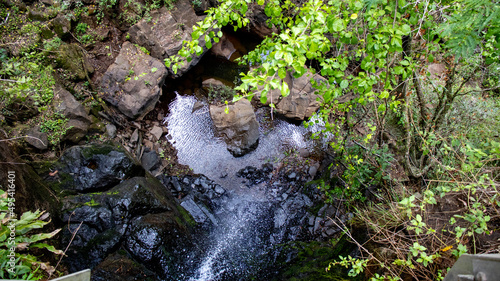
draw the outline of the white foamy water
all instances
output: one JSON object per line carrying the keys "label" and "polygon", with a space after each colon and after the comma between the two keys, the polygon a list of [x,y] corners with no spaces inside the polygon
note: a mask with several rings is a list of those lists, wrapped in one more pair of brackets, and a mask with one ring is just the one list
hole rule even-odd
{"label": "white foamy water", "polygon": [[[224,141],[216,137],[215,129],[209,114],[208,104],[192,113],[196,99],[191,96],[178,96],[170,105],[170,113],[165,119],[169,133],[168,138],[176,149],[179,163],[189,166],[196,173],[203,174],[225,187],[234,186],[238,179],[232,176],[239,170],[249,166],[259,167],[266,162],[276,162],[283,157],[284,146],[292,147],[296,149],[308,147],[313,144],[306,135],[307,131],[304,127],[291,124],[281,120],[274,120],[272,129],[261,129],[258,147],[253,151],[241,157],[233,157],[228,150]],[[221,178],[222,175],[228,175],[227,177]]]}

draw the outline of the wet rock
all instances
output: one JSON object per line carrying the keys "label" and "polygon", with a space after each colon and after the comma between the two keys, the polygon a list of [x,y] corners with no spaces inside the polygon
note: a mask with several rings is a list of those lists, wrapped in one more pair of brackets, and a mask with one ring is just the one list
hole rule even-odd
{"label": "wet rock", "polygon": [[221,186],[220,185],[216,185],[214,189],[214,190],[216,193],[221,195],[225,193],[225,189]]}
{"label": "wet rock", "polygon": [[167,74],[167,70],[162,62],[146,54],[129,42],[125,42],[122,46],[122,48],[114,63],[108,68],[102,79],[101,86],[102,94],[105,100],[117,108],[122,113],[126,116],[132,119],[139,119],[143,117],[153,109],[159,98],[162,92],[161,87]]}
{"label": "wet rock", "polygon": [[47,134],[40,131],[40,126],[34,126],[36,127],[32,127],[27,133],[27,137],[28,136],[25,140],[28,144],[40,150],[46,150],[48,147],[48,139]]}
{"label": "wet rock", "polygon": [[118,281],[141,280],[152,280],[156,279],[156,275],[152,271],[148,270],[145,266],[131,259],[127,253],[122,250],[120,250],[110,255],[92,270],[92,281],[107,281],[111,280]]}
{"label": "wet rock", "polygon": [[202,210],[194,201],[192,197],[188,196],[179,204],[187,211],[188,211],[197,223],[204,223],[208,221],[209,219],[208,217]]}
{"label": "wet rock", "polygon": [[[83,192],[100,191],[108,189],[128,178],[135,176],[140,176],[145,174],[144,169],[127,153],[121,148],[117,148],[110,145],[88,145],[84,146],[74,146],[66,150],[58,161],[45,166],[45,170],[39,171],[53,188],[75,192]],[[53,171],[58,171],[52,176],[48,174]]]}
{"label": "wet rock", "polygon": [[236,176],[248,179],[247,186],[251,186],[262,183],[263,182],[269,179],[270,174],[272,171],[272,164],[270,164],[271,166],[267,165],[263,165],[261,170],[256,168],[257,167],[248,166],[240,170],[236,173]]}
{"label": "wet rock", "polygon": [[182,224],[175,217],[168,213],[161,213],[157,214],[148,214],[141,217],[134,218],[131,222],[129,232],[124,243],[124,247],[132,256],[135,260],[139,260],[143,264],[149,269],[158,273],[162,280],[171,280],[170,272],[173,271],[179,261],[176,261],[178,249],[182,249],[183,244],[187,244],[186,230]]}
{"label": "wet rock", "polygon": [[255,114],[251,105],[247,99],[242,99],[228,106],[228,113],[225,114],[226,106],[210,105],[210,115],[213,121],[219,135],[222,136],[227,145],[228,150],[236,157],[242,156],[252,150],[257,146],[259,137],[259,125],[256,119]]}
{"label": "wet rock", "polygon": [[[171,194],[154,178],[135,177],[122,183],[105,193],[96,193],[66,197],[63,201],[62,220],[68,222],[69,227],[63,230],[63,243],[67,244],[72,237],[72,233],[78,229],[77,234],[74,238],[69,251],[72,255],[65,260],[71,271],[75,271],[94,266],[104,259],[109,253],[120,247],[121,241],[126,241],[125,246],[141,263],[146,264],[150,261],[150,257],[143,255],[152,249],[151,236],[166,239],[165,241],[159,241],[166,251],[172,251],[172,239],[182,240],[187,234],[186,222],[189,218],[178,212],[178,208]],[[162,235],[157,235],[146,224],[153,223],[158,220],[163,226],[158,231]],[[144,228],[149,235],[143,235]]]}
{"label": "wet rock", "polygon": [[[172,12],[164,8],[150,12],[150,19],[143,19],[129,29],[129,33],[131,42],[138,44],[149,50],[152,56],[162,61],[165,59],[178,54],[184,40],[191,41],[192,26],[204,17],[197,17],[188,0],[181,0],[176,3],[176,8]],[[171,74],[175,77],[179,77],[192,67],[198,63],[202,56],[207,50],[205,46],[204,35],[198,39],[200,42],[200,46],[204,47],[201,55],[193,54],[189,63],[186,58],[176,73],[171,69],[169,69]]]}

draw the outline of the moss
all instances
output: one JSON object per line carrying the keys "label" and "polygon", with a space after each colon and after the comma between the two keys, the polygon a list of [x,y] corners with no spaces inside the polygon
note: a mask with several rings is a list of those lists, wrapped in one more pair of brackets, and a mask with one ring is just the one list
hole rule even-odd
{"label": "moss", "polygon": [[285,268],[281,275],[276,280],[285,280],[289,281],[296,280],[306,281],[325,280],[363,280],[362,277],[357,278],[349,277],[347,274],[348,270],[339,266],[331,268],[328,272],[325,270],[331,262],[337,259],[339,255],[347,255],[354,249],[345,236],[343,236],[333,245],[314,241],[312,242],[295,242],[282,246],[287,250],[296,252],[295,258],[290,262],[283,262],[283,268]]}
{"label": "moss", "polygon": [[176,204],[176,207],[185,223],[181,223],[180,218],[176,216],[175,218],[177,222],[181,225],[185,225],[186,222],[187,223],[189,227],[193,227],[197,225],[196,221],[193,218],[183,207],[178,204]]}

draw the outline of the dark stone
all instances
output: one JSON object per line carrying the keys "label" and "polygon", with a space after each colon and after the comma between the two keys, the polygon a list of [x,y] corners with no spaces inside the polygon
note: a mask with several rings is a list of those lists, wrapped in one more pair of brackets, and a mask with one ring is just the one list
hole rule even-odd
{"label": "dark stone", "polygon": [[[72,196],[66,197],[63,202],[63,212],[62,219],[70,226],[64,228],[62,238],[64,244],[68,244],[73,237],[72,233],[76,233],[69,250],[72,255],[65,260],[71,271],[94,267],[110,253],[122,246],[122,241],[127,241],[123,244],[137,260],[144,264],[150,263],[153,256],[144,255],[152,250],[156,251],[155,258],[159,257],[161,251],[171,251],[175,245],[174,240],[183,241],[189,233],[187,224],[191,219],[187,214],[180,212],[183,208],[176,204],[170,192],[157,180],[153,178],[136,177],[123,182],[105,193],[96,193]],[[147,228],[146,224],[154,224],[151,228]],[[158,240],[150,239],[157,236]],[[159,270],[160,275],[165,271]]]}
{"label": "dark stone", "polygon": [[144,153],[141,159],[142,166],[143,166],[145,170],[150,171],[154,170],[159,167],[160,163],[160,159],[158,155],[155,151],[152,151]]}
{"label": "dark stone", "polygon": [[86,77],[94,72],[94,68],[92,66],[88,61],[87,58],[78,45],[74,44],[69,44],[63,43],[61,45],[56,53],[56,62],[57,66],[66,70],[71,74],[71,78],[76,81],[86,79]]}
{"label": "dark stone", "polygon": [[155,280],[157,279],[154,273],[146,268],[141,264],[131,259],[127,252],[122,250],[116,252],[111,254],[92,271],[91,281],[107,281],[111,280],[116,281],[145,280]]}
{"label": "dark stone", "polygon": [[[66,150],[58,161],[48,166],[51,168],[40,172],[45,175],[46,180],[53,186],[72,192],[89,192],[106,190],[127,179],[136,176],[143,176],[145,173],[144,169],[122,148],[118,148],[110,145],[87,145],[85,146],[75,146]],[[47,175],[52,171],[59,171],[53,176]]]}
{"label": "dark stone", "polygon": [[176,266],[179,261],[175,253],[175,249],[180,245],[186,243],[185,239],[187,231],[183,227],[170,213],[162,213],[158,214],[148,214],[144,216],[135,218],[131,222],[129,232],[124,242],[124,247],[135,259],[140,261],[149,269],[159,273],[162,278],[169,279]]}

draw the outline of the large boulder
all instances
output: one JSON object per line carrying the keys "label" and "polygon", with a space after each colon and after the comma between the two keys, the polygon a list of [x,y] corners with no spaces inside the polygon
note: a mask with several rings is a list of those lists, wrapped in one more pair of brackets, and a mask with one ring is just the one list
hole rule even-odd
{"label": "large boulder", "polygon": [[321,96],[315,93],[317,90],[311,85],[311,79],[314,79],[318,84],[327,80],[320,75],[307,72],[307,73],[298,78],[292,79],[292,84],[290,88],[290,94],[286,97],[281,98],[276,107],[278,113],[290,119],[299,120],[303,120],[310,117],[315,112],[319,109],[321,102]]}
{"label": "large boulder", "polygon": [[189,236],[189,224],[192,220],[175,201],[170,192],[156,178],[134,177],[105,192],[92,193],[66,197],[63,201],[62,220],[68,224],[63,230],[62,240],[65,245],[71,241],[68,256],[65,261],[71,271],[75,271],[94,267],[102,261],[111,253],[121,247],[126,249],[137,261],[158,274],[165,277],[168,270],[164,267],[168,258],[178,246],[182,246]]}
{"label": "large boulder", "polygon": [[[129,29],[128,33],[132,42],[144,47],[149,50],[152,56],[163,61],[165,59],[178,54],[184,40],[191,41],[192,26],[203,18],[196,15],[191,5],[188,0],[180,0],[175,4],[175,8],[170,11],[164,8],[151,12],[151,18],[143,19]],[[201,59],[201,55],[199,56],[193,54],[189,62],[185,58],[182,65],[177,71],[177,73],[171,72],[174,77],[178,77],[185,73]],[[205,46],[204,36],[198,39],[203,47],[203,54],[208,50]]]}
{"label": "large boulder", "polygon": [[152,57],[145,53],[136,46],[129,42],[125,42],[122,46],[122,48],[114,63],[111,65],[103,76],[101,83],[101,91],[103,98],[121,111],[126,116],[132,119],[140,119],[153,109],[160,97],[162,92],[161,88],[168,72],[163,63],[157,59]]}
{"label": "large boulder", "polygon": [[259,125],[256,119],[251,103],[246,99],[241,99],[235,103],[228,105],[227,110],[225,105],[210,105],[210,115],[213,121],[219,135],[222,136],[227,145],[227,149],[236,157],[242,156],[256,147],[259,139]]}
{"label": "large boulder", "polygon": [[48,163],[39,169],[39,174],[43,175],[49,185],[60,192],[73,193],[79,193],[101,191],[109,189],[127,179],[136,176],[143,176],[145,172],[138,162],[131,157],[123,148],[119,148],[109,145],[88,145],[84,146],[74,146],[66,150],[58,161],[53,163]]}

